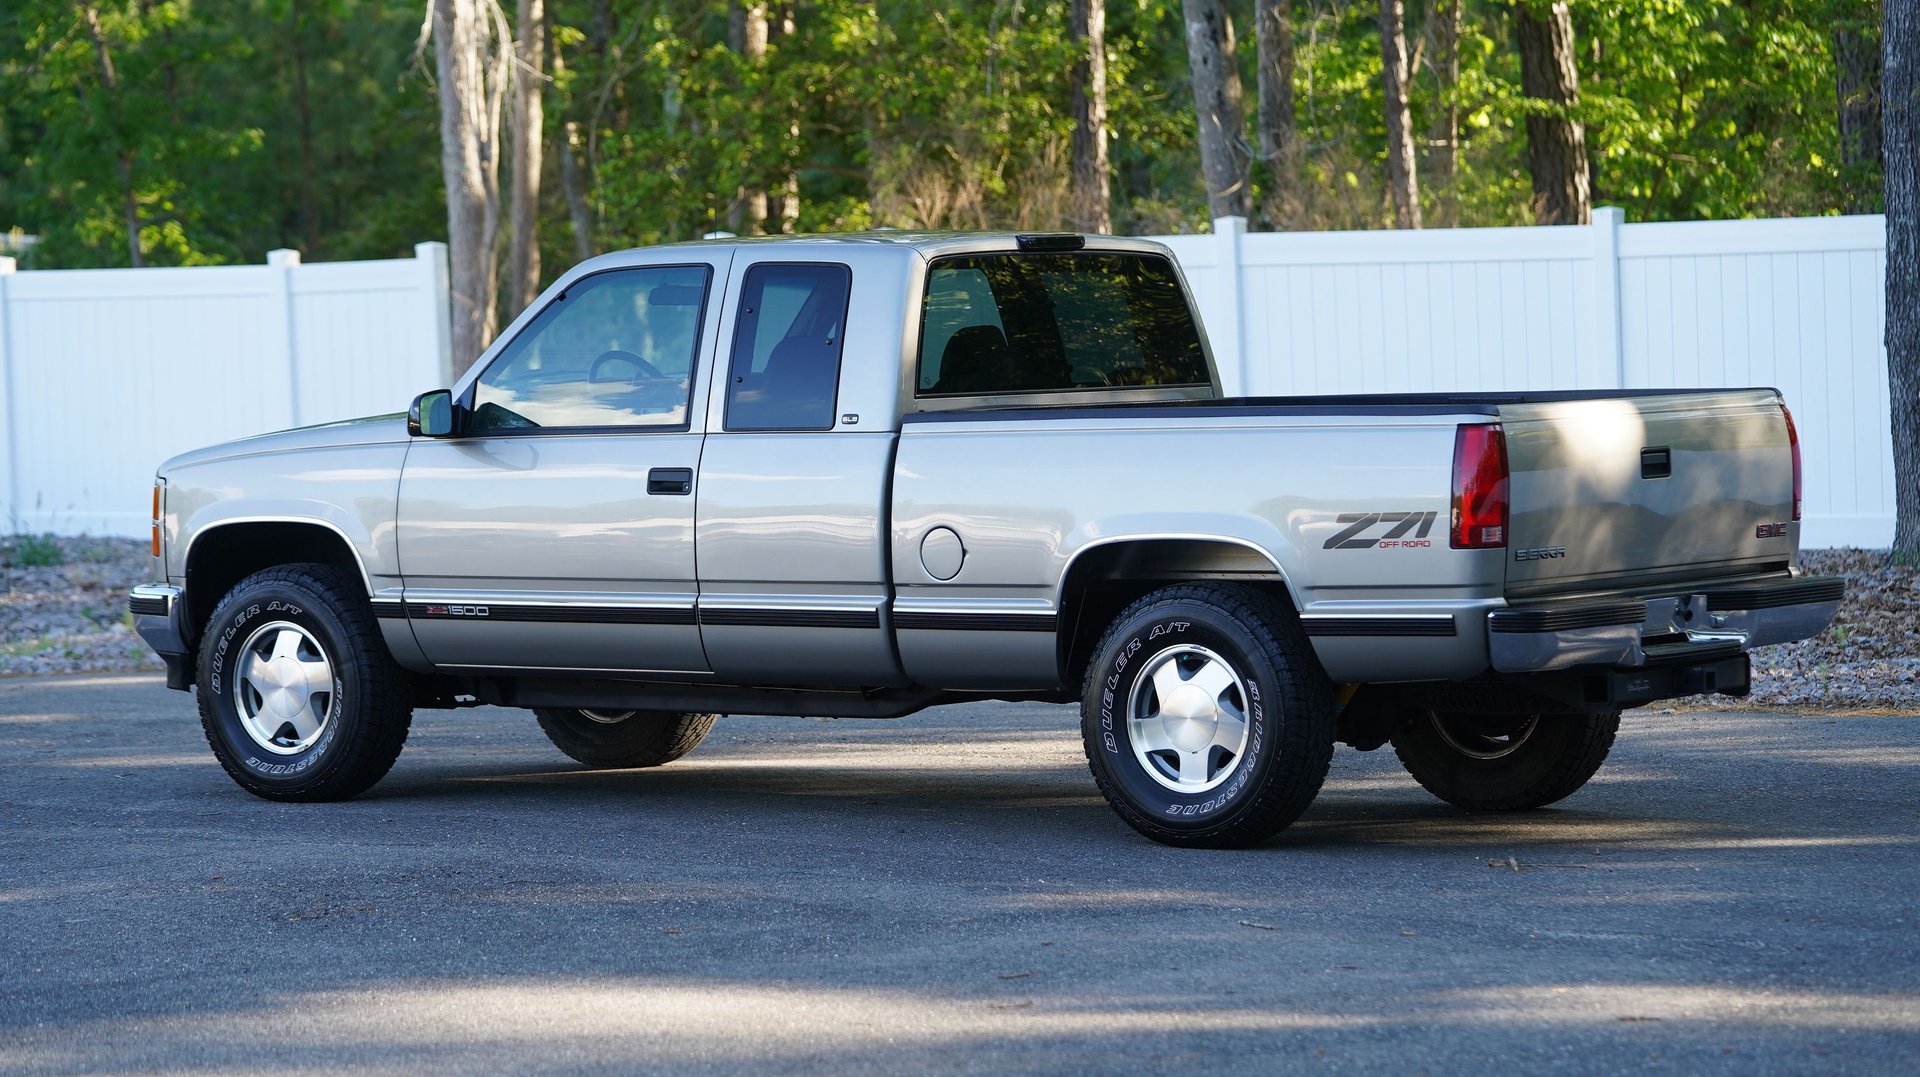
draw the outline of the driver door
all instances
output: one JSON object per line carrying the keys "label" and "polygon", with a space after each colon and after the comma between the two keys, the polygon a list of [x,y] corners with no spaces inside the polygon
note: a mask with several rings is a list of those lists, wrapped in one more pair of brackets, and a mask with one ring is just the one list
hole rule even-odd
{"label": "driver door", "polygon": [[711,361],[730,253],[694,256],[682,250],[670,264],[636,266],[585,274],[543,297],[545,303],[457,394],[461,413],[454,438],[415,440],[401,476],[397,541],[408,618],[425,656],[442,669],[697,674],[709,671],[696,623],[695,502]]}

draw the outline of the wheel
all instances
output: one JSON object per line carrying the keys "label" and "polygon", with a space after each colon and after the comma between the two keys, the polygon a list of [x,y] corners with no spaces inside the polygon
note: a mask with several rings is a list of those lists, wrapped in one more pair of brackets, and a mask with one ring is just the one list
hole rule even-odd
{"label": "wheel", "polygon": [[1503,811],[1536,808],[1561,800],[1579,789],[1596,773],[1608,755],[1619,724],[1619,711],[1599,714],[1541,714],[1498,716],[1426,711],[1395,734],[1391,740],[1401,764],[1423,787],[1440,799],[1470,811]]}
{"label": "wheel", "polygon": [[697,747],[710,732],[719,715],[708,713],[681,713],[649,711],[574,709],[535,709],[540,726],[555,746],[578,762],[597,768],[630,768],[659,766],[678,759]]}
{"label": "wheel", "polygon": [[1198,584],[1167,587],[1149,594],[1121,613],[1098,644],[1087,674],[1082,703],[1082,739],[1094,779],[1111,806],[1130,826],[1149,838],[1171,845],[1222,848],[1244,847],[1265,840],[1297,819],[1316,796],[1329,767],[1335,727],[1332,689],[1290,609],[1257,589],[1232,585]]}
{"label": "wheel", "polygon": [[296,564],[264,570],[242,579],[216,606],[202,638],[197,672],[198,704],[205,736],[224,769],[243,789],[270,800],[317,801],[345,799],[365,791],[388,772],[404,744],[411,721],[410,687],[405,673],[386,651],[357,575],[326,564]]}

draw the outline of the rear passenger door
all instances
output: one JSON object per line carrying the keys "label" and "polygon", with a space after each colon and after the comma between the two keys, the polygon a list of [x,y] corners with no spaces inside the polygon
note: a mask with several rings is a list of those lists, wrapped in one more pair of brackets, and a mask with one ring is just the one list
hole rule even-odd
{"label": "rear passenger door", "polygon": [[898,341],[891,356],[850,354],[848,349],[879,348],[880,334],[849,333],[850,267],[824,262],[756,262],[735,267],[718,363],[724,391],[715,391],[700,471],[697,529],[702,645],[717,677],[760,684],[878,686],[902,682],[884,618],[888,592],[884,504],[894,436],[886,423],[864,432],[857,416],[837,412],[841,371],[862,362],[897,369]]}

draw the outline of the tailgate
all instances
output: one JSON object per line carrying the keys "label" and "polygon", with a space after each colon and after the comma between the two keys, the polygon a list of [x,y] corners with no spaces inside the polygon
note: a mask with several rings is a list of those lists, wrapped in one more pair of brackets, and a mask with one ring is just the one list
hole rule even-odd
{"label": "tailgate", "polygon": [[1798,524],[1793,522],[1793,451],[1780,399],[1773,390],[1736,390],[1530,402],[1500,406],[1512,476],[1507,591],[1513,596],[1654,586],[1666,581],[1701,580],[1787,564],[1797,548]]}

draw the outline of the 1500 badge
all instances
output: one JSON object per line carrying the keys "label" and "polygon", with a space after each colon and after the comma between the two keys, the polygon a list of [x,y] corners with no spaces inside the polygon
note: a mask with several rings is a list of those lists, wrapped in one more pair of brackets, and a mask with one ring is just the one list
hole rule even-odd
{"label": "1500 badge", "polygon": [[489,607],[480,605],[427,605],[423,611],[426,616],[461,617],[488,617],[490,613]]}
{"label": "1500 badge", "polygon": [[[1433,542],[1427,537],[1437,516],[1437,511],[1420,512],[1341,513],[1337,519],[1338,523],[1349,525],[1325,541],[1323,549],[1336,550],[1416,548],[1430,548]],[[1385,532],[1367,538],[1364,533],[1379,525],[1387,525]]]}

